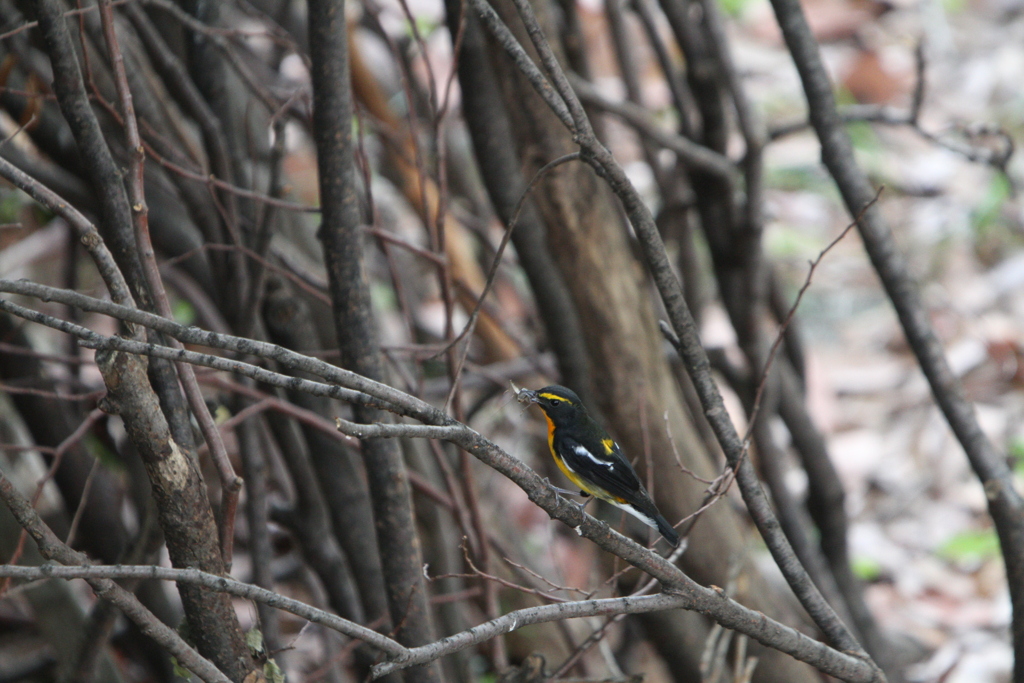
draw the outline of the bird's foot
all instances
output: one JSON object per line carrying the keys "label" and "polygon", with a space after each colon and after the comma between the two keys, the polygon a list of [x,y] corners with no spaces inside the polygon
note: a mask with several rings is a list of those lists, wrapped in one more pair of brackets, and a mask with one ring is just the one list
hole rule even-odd
{"label": "bird's foot", "polygon": [[551,483],[547,477],[543,478],[543,483],[551,490],[557,494],[575,496],[579,494],[577,492],[558,487]]}
{"label": "bird's foot", "polygon": [[584,513],[587,506],[594,498],[588,493],[584,491],[580,491],[579,495],[583,497],[583,501],[569,501],[578,507],[579,511]]}

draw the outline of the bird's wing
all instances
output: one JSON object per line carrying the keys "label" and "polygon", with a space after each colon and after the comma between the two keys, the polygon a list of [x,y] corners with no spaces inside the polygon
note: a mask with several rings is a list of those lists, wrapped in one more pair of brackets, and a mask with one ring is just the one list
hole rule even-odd
{"label": "bird's wing", "polygon": [[560,456],[570,469],[589,482],[594,484],[613,496],[630,502],[634,501],[642,490],[641,483],[635,471],[622,454],[618,446],[609,439],[607,443],[600,441],[590,444],[586,444],[572,437],[564,437],[555,444]]}

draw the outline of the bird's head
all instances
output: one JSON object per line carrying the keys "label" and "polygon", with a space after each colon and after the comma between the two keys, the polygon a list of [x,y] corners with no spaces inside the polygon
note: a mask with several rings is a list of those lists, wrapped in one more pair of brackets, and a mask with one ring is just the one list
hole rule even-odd
{"label": "bird's head", "polygon": [[535,391],[529,390],[521,390],[520,397],[539,406],[553,422],[557,423],[568,420],[581,413],[585,414],[586,410],[577,394],[568,388],[558,385],[551,385]]}

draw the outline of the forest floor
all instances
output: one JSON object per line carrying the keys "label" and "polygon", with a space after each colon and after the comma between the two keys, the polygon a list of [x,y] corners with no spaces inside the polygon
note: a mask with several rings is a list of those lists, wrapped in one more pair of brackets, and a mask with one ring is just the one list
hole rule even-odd
{"label": "forest floor", "polygon": [[[913,636],[932,651],[930,657],[910,671],[910,680],[982,683],[1010,680],[1012,657],[1008,632],[1010,605],[1003,567],[981,487],[937,408],[854,231],[822,261],[799,314],[808,343],[810,408],[828,435],[830,450],[847,488],[852,550],[859,573],[870,582],[867,596],[881,624]],[[1021,197],[1024,164],[1018,155],[1010,160],[1006,175],[927,140],[911,128],[855,125],[852,130],[861,163],[885,189],[879,202],[918,280],[938,331],[990,438],[1014,459],[1017,471],[1024,474],[1024,207]],[[1019,143],[1024,127],[1024,5],[1019,0],[899,1],[890,9],[868,3],[811,0],[807,5],[833,72],[854,101],[908,108],[915,85],[915,47],[921,42],[926,81],[920,127],[951,139],[966,126],[982,134],[969,143],[986,146],[985,127],[1000,126]],[[806,133],[773,143],[768,154],[767,252],[782,266],[793,293],[806,279],[808,264],[850,221],[819,162],[817,141]],[[742,7],[734,37],[738,61],[770,126],[797,119],[804,106],[793,69],[781,47],[767,1],[753,0]]]}
{"label": "forest floor", "polygon": [[[1013,151],[1006,142],[1024,140],[1024,0],[805,0],[804,5],[845,104],[886,106],[889,113],[906,114],[917,91],[923,97],[918,127],[850,124],[859,160],[883,190],[878,201],[918,281],[952,365],[976,405],[981,424],[997,447],[1008,453],[1024,484],[1024,183],[1024,159],[1012,155],[1003,172],[980,160]],[[1010,603],[1002,561],[983,492],[933,399],[855,232],[851,231],[823,260],[802,303],[798,319],[808,347],[809,407],[824,433],[846,487],[852,555],[880,625],[919,644],[926,657],[908,671],[908,680],[953,683],[1001,683],[1010,680],[1013,658],[1009,641]],[[807,277],[809,264],[851,221],[822,165],[817,140],[807,129],[771,142],[766,153],[766,250],[794,296]],[[753,101],[770,130],[799,121],[807,109],[796,72],[783,46],[768,0],[722,0],[733,19],[730,28],[734,57]],[[623,97],[600,0],[583,0],[579,7],[596,84],[610,96]],[[633,134],[609,118],[606,129],[611,146],[642,192],[653,183]],[[648,54],[643,104],[658,112],[669,107],[669,94],[654,59]],[[728,343],[732,334],[723,311],[713,307],[705,312],[704,341],[711,345]],[[794,468],[791,484],[798,492],[806,483]]]}
{"label": "forest floor", "polygon": [[[805,5],[846,102],[885,105],[905,113],[915,93],[918,44],[926,78],[919,126],[937,142],[908,126],[850,125],[860,160],[883,190],[879,202],[916,277],[952,363],[994,444],[1009,454],[1024,483],[1024,187],[1024,159],[1011,157],[1005,174],[948,147],[998,152],[1005,142],[989,132],[996,125],[1020,142],[1024,131],[1024,0],[805,0]],[[808,401],[846,486],[853,559],[868,585],[868,600],[882,626],[920,642],[928,656],[909,671],[911,681],[955,683],[1008,683],[1013,656],[1009,641],[1010,605],[1002,563],[983,492],[932,398],[854,230],[823,258],[797,316],[808,347]],[[772,142],[766,153],[766,249],[793,296],[807,277],[808,265],[850,222],[820,161],[817,140],[805,130]],[[770,129],[800,120],[805,108],[797,75],[783,46],[767,0],[721,0],[736,21],[729,26],[734,55],[752,99]],[[616,85],[600,0],[582,0],[581,12],[598,84],[615,94]],[[623,128],[610,125],[614,150],[643,190],[645,175],[635,141]],[[727,343],[731,334],[723,312],[714,308],[705,312],[704,340],[711,344]],[[668,105],[668,93],[653,65],[644,102],[655,110]],[[438,0],[409,2],[415,15],[441,16]],[[550,520],[532,505],[529,513],[552,535]],[[524,422],[521,408],[511,404],[506,411],[512,422]],[[790,483],[798,492],[805,483],[794,468]],[[585,585],[588,578],[568,576],[562,584]],[[448,40],[444,30],[430,37],[431,46]],[[8,252],[7,260],[27,260],[23,252]],[[434,60],[438,74],[446,70],[442,59]]]}

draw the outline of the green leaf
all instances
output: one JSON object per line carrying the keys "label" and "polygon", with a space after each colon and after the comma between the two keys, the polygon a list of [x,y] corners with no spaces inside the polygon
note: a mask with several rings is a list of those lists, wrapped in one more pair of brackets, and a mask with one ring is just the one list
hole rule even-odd
{"label": "green leaf", "polygon": [[851,564],[851,568],[856,576],[862,580],[869,582],[878,580],[882,574],[882,566],[878,561],[873,558],[863,556],[859,556],[852,559]]}
{"label": "green leaf", "polygon": [[187,681],[190,681],[192,677],[192,672],[188,669],[181,665],[175,657],[171,655],[171,659],[174,675]]}
{"label": "green leaf", "polygon": [[378,282],[372,282],[370,285],[371,304],[374,309],[382,311],[394,311],[398,309],[398,300],[394,291],[390,285],[385,284]]}
{"label": "green leaf", "polygon": [[730,16],[735,18],[741,16],[745,9],[755,0],[719,0],[719,3],[723,10]]}
{"label": "green leaf", "polygon": [[99,460],[103,467],[114,472],[121,472],[125,471],[125,466],[120,456],[108,449],[104,442],[94,435],[90,433],[83,438],[83,443],[90,454]]}
{"label": "green leaf", "polygon": [[181,299],[173,301],[172,308],[172,315],[175,321],[182,325],[188,326],[193,324],[196,318],[195,310],[190,303]]}
{"label": "green leaf", "polygon": [[973,226],[976,233],[984,234],[994,227],[1001,216],[1003,208],[1010,197],[1011,189],[1007,180],[1003,174],[994,174],[985,194],[972,211]]}
{"label": "green leaf", "polygon": [[22,208],[26,203],[25,195],[14,192],[5,192],[0,195],[0,223],[15,223],[20,220]]}
{"label": "green leaf", "polygon": [[1024,476],[1024,437],[1018,437],[1010,441],[1007,448],[1009,457],[1012,460],[1014,472],[1020,476]]}
{"label": "green leaf", "polygon": [[863,122],[852,123],[847,127],[850,138],[855,149],[870,152],[875,152],[880,150],[882,146],[875,131],[870,124]]}
{"label": "green leaf", "polygon": [[421,16],[416,16],[416,27],[421,37],[425,39],[431,35],[438,27],[438,23],[435,21],[429,18]]}
{"label": "green leaf", "polygon": [[269,659],[264,665],[263,670],[264,675],[269,683],[285,683],[285,674],[273,659]]}
{"label": "green leaf", "polygon": [[954,562],[966,564],[978,564],[990,559],[994,559],[1000,555],[1000,548],[998,538],[994,529],[964,531],[953,536],[940,546],[938,553],[941,557]]}
{"label": "green leaf", "polygon": [[257,628],[254,627],[247,631],[245,635],[245,641],[247,646],[255,657],[261,655],[265,652],[263,637],[261,631]]}
{"label": "green leaf", "polygon": [[765,182],[767,186],[776,189],[795,191],[822,192],[827,193],[834,190],[825,182],[826,178],[817,166],[801,165],[774,167],[766,170]]}
{"label": "green leaf", "polygon": [[823,246],[820,239],[807,233],[807,231],[784,223],[779,223],[768,230],[765,239],[765,250],[773,256],[783,259],[811,259],[819,253]]}

